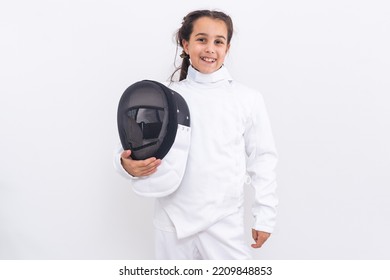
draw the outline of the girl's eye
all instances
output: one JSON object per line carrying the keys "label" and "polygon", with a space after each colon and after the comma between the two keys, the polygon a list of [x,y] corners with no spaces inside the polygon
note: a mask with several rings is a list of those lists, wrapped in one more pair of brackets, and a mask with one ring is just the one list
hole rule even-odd
{"label": "girl's eye", "polygon": [[201,42],[205,42],[207,40],[204,38],[198,38],[197,41]]}
{"label": "girl's eye", "polygon": [[224,42],[220,40],[215,41],[216,44],[224,44]]}

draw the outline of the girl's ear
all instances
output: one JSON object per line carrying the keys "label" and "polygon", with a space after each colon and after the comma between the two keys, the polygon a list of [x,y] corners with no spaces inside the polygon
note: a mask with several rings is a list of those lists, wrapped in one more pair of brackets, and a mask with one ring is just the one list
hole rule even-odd
{"label": "girl's ear", "polygon": [[188,46],[189,42],[184,39],[182,39],[182,43],[183,49],[185,52],[186,53],[188,54]]}
{"label": "girl's ear", "polygon": [[230,48],[230,44],[227,45],[226,53],[228,53],[228,52]]}

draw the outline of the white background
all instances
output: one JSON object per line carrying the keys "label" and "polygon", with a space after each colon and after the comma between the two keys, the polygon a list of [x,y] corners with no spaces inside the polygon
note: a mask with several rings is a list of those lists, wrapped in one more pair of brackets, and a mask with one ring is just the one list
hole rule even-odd
{"label": "white background", "polygon": [[[119,98],[128,85],[142,79],[167,80],[174,68],[175,50],[173,34],[180,26],[183,16],[196,8],[219,9],[231,15],[236,29],[226,64],[235,79],[261,91],[266,100],[280,157],[278,176],[280,204],[277,229],[271,238],[255,256],[259,259],[390,259],[390,253],[390,148],[390,54],[390,5],[386,0],[270,1],[172,1],[81,0],[77,1],[14,0],[0,2],[0,259],[153,259],[153,201],[135,195],[126,181],[115,172],[112,165],[113,150],[117,144],[116,111]],[[247,216],[248,244],[251,219],[248,208]],[[247,190],[248,206],[251,200],[251,190]]]}

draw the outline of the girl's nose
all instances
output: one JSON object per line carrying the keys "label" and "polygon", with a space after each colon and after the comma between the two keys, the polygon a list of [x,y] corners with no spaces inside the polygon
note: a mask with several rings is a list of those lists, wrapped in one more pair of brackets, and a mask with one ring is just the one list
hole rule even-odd
{"label": "girl's nose", "polygon": [[205,48],[206,53],[215,53],[214,45],[212,44],[207,44],[206,49]]}

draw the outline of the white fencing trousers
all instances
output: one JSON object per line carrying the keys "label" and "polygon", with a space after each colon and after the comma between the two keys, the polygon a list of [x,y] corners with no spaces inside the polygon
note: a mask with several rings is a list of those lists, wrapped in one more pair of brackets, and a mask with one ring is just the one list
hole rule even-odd
{"label": "white fencing trousers", "polygon": [[250,245],[246,242],[243,219],[243,206],[239,212],[230,215],[217,222],[205,230],[191,236],[182,239],[178,239],[175,232],[165,231],[158,229],[155,230],[155,251],[156,259],[197,260],[208,259],[213,260],[232,259],[230,260],[241,259],[252,259],[250,251]]}

